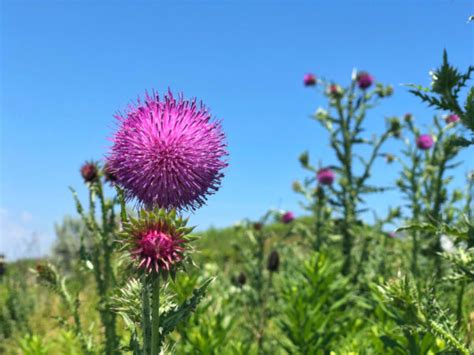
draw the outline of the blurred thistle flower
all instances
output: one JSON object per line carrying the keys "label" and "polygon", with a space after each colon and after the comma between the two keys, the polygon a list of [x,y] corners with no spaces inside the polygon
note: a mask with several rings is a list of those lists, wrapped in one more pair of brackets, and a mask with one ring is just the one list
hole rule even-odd
{"label": "blurred thistle flower", "polygon": [[130,220],[124,224],[124,231],[121,233],[123,238],[120,240],[123,244],[123,249],[128,250],[132,258],[136,263],[138,269],[142,269],[149,273],[169,272],[181,262],[184,257],[185,247],[190,238],[189,234],[193,228],[186,227],[187,220],[177,217],[175,211],[167,211],[163,209],[156,209],[152,211],[141,210],[138,219],[130,218]]}
{"label": "blurred thistle flower", "polygon": [[432,136],[428,134],[422,134],[417,138],[416,143],[417,147],[422,150],[427,150],[431,148],[433,146],[434,142]]}
{"label": "blurred thistle flower", "polygon": [[110,183],[110,184],[114,184],[117,180],[116,176],[112,173],[108,163],[107,162],[104,166],[103,171],[104,176],[106,181]]}
{"label": "blurred thistle flower", "polygon": [[268,271],[273,272],[277,272],[279,268],[280,263],[280,259],[279,254],[276,250],[273,250],[269,255],[268,259],[267,266]]}
{"label": "blurred thistle flower", "polygon": [[306,73],[308,74],[305,74],[303,79],[304,85],[304,86],[308,87],[309,86],[315,86],[317,83],[317,79],[315,75],[311,73]]}
{"label": "blurred thistle flower", "polygon": [[96,163],[91,161],[92,162],[85,162],[82,166],[80,170],[81,175],[86,183],[90,183],[97,182],[99,178],[99,173],[98,168]]}
{"label": "blurred thistle flower", "polygon": [[406,113],[404,116],[404,121],[408,123],[411,122],[412,122],[413,119],[413,115],[410,113]]}
{"label": "blurred thistle flower", "polygon": [[341,86],[340,86],[336,84],[332,84],[330,85],[329,85],[326,92],[328,93],[326,94],[330,96],[333,98],[340,98],[342,97],[344,92]]}
{"label": "blurred thistle flower", "polygon": [[445,117],[445,120],[448,124],[458,122],[460,119],[458,115],[454,114],[450,114]]}
{"label": "blurred thistle flower", "polygon": [[115,175],[119,184],[124,188],[127,198],[136,198],[148,208],[157,207],[169,209],[189,209],[194,210],[204,204],[208,195],[218,190],[223,176],[221,170],[228,165],[223,159],[228,155],[220,122],[213,122],[207,109],[202,103],[198,106],[195,99],[189,101],[183,99],[182,94],[176,100],[170,92],[162,98],[155,94],[151,96],[146,94],[144,102],[138,101],[137,106],[131,106],[125,115],[116,114],[120,127],[113,139],[113,144],[107,161],[110,167],[110,172]]}
{"label": "blurred thistle flower", "polygon": [[253,228],[258,231],[259,231],[263,228],[263,224],[259,222],[255,222],[253,225]]}
{"label": "blurred thistle flower", "polygon": [[389,232],[388,235],[388,236],[392,238],[396,238],[397,237],[396,233],[392,231],[393,232]]}
{"label": "blurred thistle flower", "polygon": [[373,84],[374,80],[374,79],[369,73],[365,72],[359,72],[357,75],[357,83],[359,88],[364,90],[368,88]]}
{"label": "blurred thistle flower", "polygon": [[320,169],[317,173],[317,179],[320,184],[325,185],[332,185],[333,181],[334,183],[335,176],[334,172],[331,169],[327,168],[322,168],[324,169]]}
{"label": "blurred thistle flower", "polygon": [[292,222],[295,218],[295,217],[293,213],[294,212],[288,211],[281,215],[281,220],[284,224],[288,224]]}

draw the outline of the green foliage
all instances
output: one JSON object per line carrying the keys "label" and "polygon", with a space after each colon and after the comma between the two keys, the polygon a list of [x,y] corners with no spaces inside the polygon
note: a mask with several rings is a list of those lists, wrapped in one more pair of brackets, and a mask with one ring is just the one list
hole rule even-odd
{"label": "green foliage", "polygon": [[352,324],[350,317],[345,311],[350,307],[353,301],[349,286],[349,279],[338,276],[337,265],[333,264],[324,254],[315,254],[305,261],[281,282],[282,288],[280,296],[281,314],[277,321],[278,326],[285,337],[279,339],[279,343],[288,353],[309,354],[326,353],[337,348],[337,344],[346,332],[350,331]]}
{"label": "green foliage", "polygon": [[[408,85],[414,88],[409,91],[412,93],[430,106],[443,110],[457,114],[465,126],[474,133],[474,87],[470,88],[464,105],[460,103],[460,92],[467,84],[474,70],[474,66],[469,66],[465,73],[461,73],[458,69],[450,64],[448,60],[446,49],[443,54],[443,61],[439,68],[431,73],[432,81],[431,88],[427,88],[415,85]],[[463,137],[458,137],[454,144],[462,146],[467,146],[474,143],[474,140],[470,140]]]}
{"label": "green foliage", "polygon": [[377,287],[378,294],[387,305],[383,308],[391,318],[402,328],[408,343],[402,347],[396,339],[388,337],[385,341],[389,340],[392,345],[401,349],[405,349],[411,354],[426,354],[431,347],[436,347],[435,338],[440,337],[446,344],[446,350],[455,351],[464,354],[469,354],[468,350],[461,339],[459,335],[455,330],[455,321],[449,311],[440,305],[435,295],[435,290],[433,286],[426,286],[421,289],[407,276],[390,280],[384,284]]}

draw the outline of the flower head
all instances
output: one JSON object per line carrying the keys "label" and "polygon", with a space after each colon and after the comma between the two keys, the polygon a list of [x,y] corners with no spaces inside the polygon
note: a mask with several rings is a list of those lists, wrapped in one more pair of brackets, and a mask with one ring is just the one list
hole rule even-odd
{"label": "flower head", "polygon": [[454,114],[450,114],[446,116],[445,119],[448,124],[458,122],[460,119],[458,115]]}
{"label": "flower head", "polygon": [[317,174],[317,179],[320,184],[325,185],[330,185],[334,182],[335,176],[334,172],[331,169],[327,168],[322,168],[324,169],[320,169]]}
{"label": "flower head", "polygon": [[373,84],[374,80],[374,79],[369,73],[365,72],[359,72],[356,79],[359,87],[359,88],[364,90],[368,88]]}
{"label": "flower head", "polygon": [[305,86],[315,86],[317,83],[317,79],[315,75],[311,73],[308,73],[304,75],[303,81]]}
{"label": "flower head", "polygon": [[332,84],[327,87],[327,95],[331,96],[333,98],[340,98],[342,97],[344,92],[341,86],[340,86],[336,84]]}
{"label": "flower head", "polygon": [[431,148],[433,146],[434,142],[432,136],[428,134],[422,134],[417,138],[416,143],[417,147],[422,150],[427,150]]}
{"label": "flower head", "polygon": [[90,183],[92,183],[98,181],[99,177],[99,173],[98,168],[96,163],[92,162],[85,162],[82,166],[80,170],[80,172],[85,182]]}
{"label": "flower head", "polygon": [[139,100],[136,106],[130,108],[125,115],[117,115],[120,127],[113,139],[113,145],[107,161],[110,171],[117,177],[117,183],[123,187],[128,198],[136,198],[148,208],[152,207],[184,209],[195,209],[205,203],[207,196],[218,190],[223,175],[221,171],[228,164],[223,160],[227,154],[224,136],[219,122],[212,122],[210,114],[204,105],[197,105],[195,100],[187,101],[181,96],[176,100],[170,92],[162,98],[157,95],[146,95],[143,103]]}
{"label": "flower head", "polygon": [[288,224],[292,222],[295,218],[295,217],[293,213],[294,212],[288,211],[281,215],[281,220],[284,224]]}
{"label": "flower head", "polygon": [[186,228],[186,221],[181,218],[177,218],[174,211],[168,212],[164,210],[157,210],[151,211],[141,210],[139,220],[132,219],[124,225],[123,240],[122,238],[123,247],[129,251],[138,268],[150,273],[153,272],[169,272],[183,260],[185,251],[186,244],[189,240],[189,234],[193,228]]}

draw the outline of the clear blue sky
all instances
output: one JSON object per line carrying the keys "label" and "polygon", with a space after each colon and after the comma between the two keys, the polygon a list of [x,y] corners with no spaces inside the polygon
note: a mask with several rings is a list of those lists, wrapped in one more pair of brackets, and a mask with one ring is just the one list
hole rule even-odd
{"label": "clear blue sky", "polygon": [[[451,61],[464,68],[473,62],[473,23],[465,24],[468,16],[474,14],[473,2],[465,0],[386,1],[215,1],[160,2],[144,1],[11,1],[1,0],[1,137],[0,199],[1,227],[0,251],[6,251],[8,257],[45,253],[54,237],[53,225],[66,214],[75,215],[74,205],[67,187],[75,186],[83,198],[85,192],[78,171],[83,160],[103,157],[109,144],[107,138],[113,131],[113,115],[148,89],[182,91],[187,96],[201,98],[222,121],[228,138],[230,162],[221,190],[190,220],[201,227],[228,225],[244,217],[257,217],[272,207],[294,210],[299,214],[298,197],[291,190],[291,181],[305,176],[296,158],[307,148],[313,158],[328,164],[333,163],[324,130],[307,117],[320,105],[325,105],[323,98],[302,86],[302,76],[309,71],[346,84],[353,67],[368,70],[381,82],[395,84],[395,96],[370,115],[369,123],[375,132],[383,128],[383,117],[413,112],[419,123],[428,123],[432,113],[398,84],[411,82],[429,84],[428,71],[439,64],[443,48],[448,48]],[[394,180],[397,170],[394,164],[387,170],[382,162],[373,177],[387,183]],[[398,202],[396,195],[370,199],[370,206],[379,209]],[[473,166],[472,160],[459,170],[460,176]],[[36,240],[28,248],[26,243],[34,232]],[[397,143],[390,143],[386,150],[395,149]]]}

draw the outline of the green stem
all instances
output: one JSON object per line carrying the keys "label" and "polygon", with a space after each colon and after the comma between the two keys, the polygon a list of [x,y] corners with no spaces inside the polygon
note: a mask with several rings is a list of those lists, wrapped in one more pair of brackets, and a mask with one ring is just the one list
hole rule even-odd
{"label": "green stem", "polygon": [[147,275],[143,275],[142,280],[142,320],[143,342],[143,355],[151,355],[151,334],[150,311],[150,295],[149,288],[148,279]]}
{"label": "green stem", "polygon": [[156,355],[160,353],[161,344],[160,325],[159,303],[160,285],[160,274],[153,274],[152,283],[152,317],[151,350],[151,354]]}
{"label": "green stem", "polygon": [[458,296],[457,313],[457,321],[458,327],[461,327],[463,322],[463,301],[466,283],[466,280],[463,280],[461,284],[461,288],[460,288]]}

